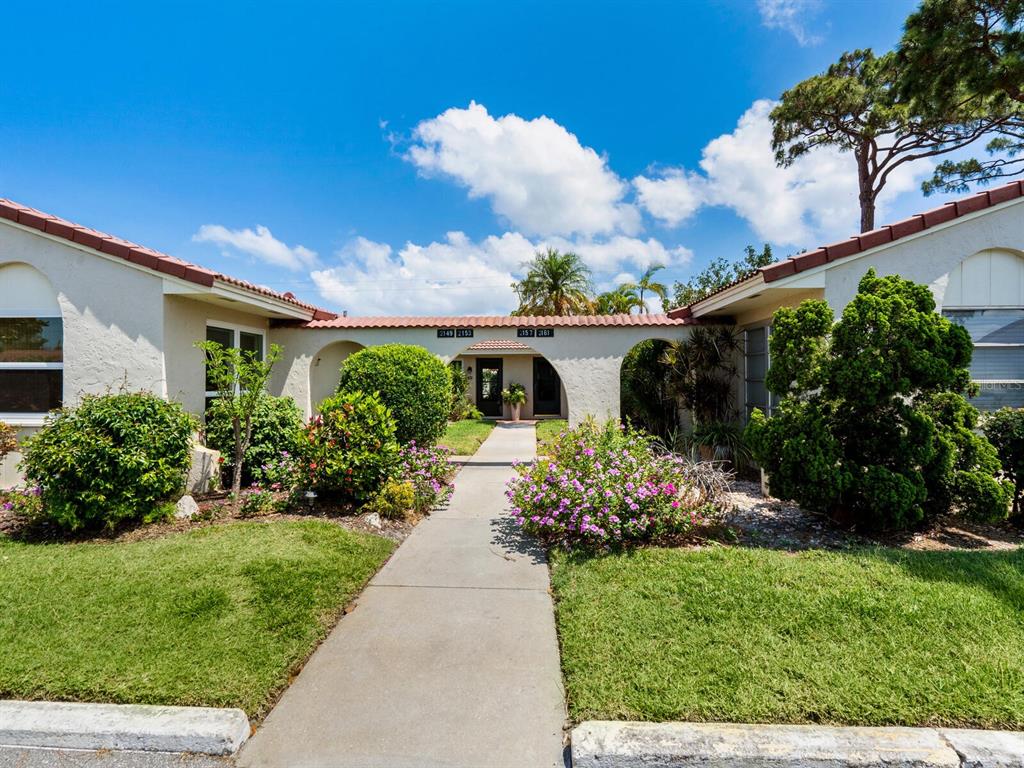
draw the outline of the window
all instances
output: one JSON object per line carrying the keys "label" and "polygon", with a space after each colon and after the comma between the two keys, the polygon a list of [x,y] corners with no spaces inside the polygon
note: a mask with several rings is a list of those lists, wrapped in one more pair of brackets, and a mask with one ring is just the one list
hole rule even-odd
{"label": "window", "polygon": [[[226,348],[237,348],[258,360],[262,360],[265,354],[264,345],[264,333],[238,328],[208,325],[206,339],[217,343]],[[206,405],[207,409],[218,394],[207,374],[205,385]]]}
{"label": "window", "polygon": [[994,410],[1005,406],[1024,407],[1024,309],[1010,308],[995,308],[991,309],[946,309],[942,315],[967,329],[974,344],[970,369],[973,380],[979,384],[981,392],[971,402],[981,410]]}
{"label": "window", "polygon": [[766,415],[770,415],[776,399],[768,391],[765,384],[766,375],[770,364],[769,349],[770,325],[744,330],[744,416],[747,421],[755,408],[761,409]]}
{"label": "window", "polygon": [[7,421],[21,421],[26,416],[38,416],[61,406],[63,382],[63,324],[59,317],[5,317],[0,317],[0,417]]}

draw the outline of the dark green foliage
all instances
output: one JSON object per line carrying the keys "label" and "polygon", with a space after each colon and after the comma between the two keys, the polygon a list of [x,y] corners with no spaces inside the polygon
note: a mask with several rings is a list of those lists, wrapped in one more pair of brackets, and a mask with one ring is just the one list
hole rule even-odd
{"label": "dark green foliage", "polygon": [[[243,458],[243,482],[247,484],[262,478],[262,467],[279,457],[282,452],[295,453],[303,426],[302,414],[291,397],[276,397],[265,393],[256,403],[252,416],[251,437]],[[206,413],[204,433],[207,446],[222,453],[225,471],[231,470],[234,447],[233,415],[225,400],[215,399]]]}
{"label": "dark green foliage", "polygon": [[42,429],[28,440],[23,448],[23,468],[28,482],[41,487],[42,515],[68,530],[105,526],[111,528],[124,521],[144,521],[153,519],[166,511],[166,503],[174,500],[183,489],[191,458],[191,435],[196,426],[193,418],[178,405],[148,393],[120,393],[100,396],[86,396],[77,407],[56,411]]}
{"label": "dark green foliage", "polygon": [[974,432],[979,414],[962,396],[971,387],[968,371],[972,346],[966,330],[938,315],[929,289],[894,276],[878,278],[871,269],[860,282],[859,292],[833,327],[831,311],[823,301],[808,301],[795,308],[782,308],[775,314],[771,344],[772,365],[767,378],[768,389],[783,398],[771,419],[756,412],[745,432],[755,458],[769,474],[773,493],[867,529],[899,529],[914,526],[926,518],[953,511],[975,519],[1004,519],[1010,499],[1007,485],[995,478],[1000,468],[994,447]]}
{"label": "dark green foliage", "polygon": [[396,473],[399,461],[399,447],[395,438],[396,426],[390,411],[377,395],[360,392],[346,392],[332,396],[320,404],[318,413],[305,429],[300,448],[301,482],[319,493],[344,500],[367,501]]}
{"label": "dark green foliage", "polygon": [[659,340],[646,340],[634,346],[624,358],[620,373],[621,411],[624,419],[652,434],[666,436],[677,426],[677,404],[669,388],[668,369],[662,359],[669,342]]}
{"label": "dark green foliage", "polygon": [[387,344],[363,349],[348,357],[342,366],[339,392],[357,392],[378,393],[383,404],[389,408],[397,425],[396,438],[403,444],[413,441],[422,445],[432,445],[444,434],[452,402],[452,383],[450,370],[441,360],[422,347],[402,344]]}
{"label": "dark green foliage", "polygon": [[737,373],[734,358],[739,348],[739,338],[730,326],[694,326],[687,339],[677,342],[669,342],[661,358],[667,368],[670,391],[678,398],[681,405],[692,413],[695,423],[702,424],[731,421],[735,415],[733,404],[733,381]]}
{"label": "dark green foliage", "polygon": [[1022,495],[1024,495],[1024,409],[1004,408],[985,416],[982,422],[982,428],[986,436],[996,449],[1005,475],[1014,485],[1013,516],[1018,519],[1022,513]]}
{"label": "dark green foliage", "polygon": [[731,262],[721,257],[716,258],[698,274],[685,282],[676,281],[673,286],[675,306],[686,306],[710,295],[733,283],[750,277],[760,268],[773,263],[774,257],[770,245],[765,243],[761,252],[757,252],[752,245],[746,246],[744,258]]}

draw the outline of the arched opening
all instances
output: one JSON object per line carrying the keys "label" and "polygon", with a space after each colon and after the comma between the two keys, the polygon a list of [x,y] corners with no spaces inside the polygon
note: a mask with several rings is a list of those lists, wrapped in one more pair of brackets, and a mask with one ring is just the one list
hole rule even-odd
{"label": "arched opening", "polygon": [[969,256],[948,274],[942,310],[943,316],[964,327],[970,333],[974,346],[971,365],[971,377],[980,387],[979,395],[971,401],[981,410],[994,410],[1004,406],[1024,407],[1024,258],[1019,252],[1006,249],[989,249]]}
{"label": "arched opening", "polygon": [[57,295],[46,276],[26,263],[7,263],[0,266],[0,420],[15,424],[30,424],[41,419],[49,411],[60,407],[63,396],[63,319]]}
{"label": "arched opening", "polygon": [[665,362],[666,353],[673,343],[665,339],[653,338],[636,343],[624,357],[620,369],[620,414],[622,419],[652,434],[667,438],[680,428],[683,416],[672,388],[669,366]]}
{"label": "arched opening", "polygon": [[363,345],[349,341],[338,341],[327,345],[318,352],[312,359],[310,363],[309,384],[310,407],[312,412],[316,411],[318,405],[325,399],[334,394],[337,389],[340,379],[340,369],[345,359],[350,355],[363,348]]}
{"label": "arched opening", "polygon": [[517,341],[508,340],[479,341],[452,358],[451,366],[465,377],[467,399],[487,418],[503,419],[512,417],[511,407],[501,401],[501,391],[513,384],[520,384],[526,391],[527,399],[520,412],[521,419],[564,419],[568,417],[569,405],[565,387],[555,364],[532,348]]}

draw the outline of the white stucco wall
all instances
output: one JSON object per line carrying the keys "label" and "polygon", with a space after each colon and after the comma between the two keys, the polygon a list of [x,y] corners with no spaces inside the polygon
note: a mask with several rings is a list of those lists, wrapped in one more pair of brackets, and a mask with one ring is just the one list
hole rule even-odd
{"label": "white stucco wall", "polygon": [[[602,419],[619,416],[620,399],[620,370],[623,357],[636,344],[648,338],[681,339],[688,331],[687,327],[590,326],[556,328],[554,337],[529,339],[529,347],[549,360],[561,378],[568,407],[568,420],[574,425],[589,415]],[[273,393],[291,395],[308,416],[311,412],[310,365],[327,345],[343,341],[365,346],[393,343],[415,344],[424,347],[447,362],[464,353],[468,347],[481,341],[495,339],[516,340],[516,328],[475,328],[473,339],[438,339],[435,328],[334,328],[314,329],[281,327],[270,329],[271,341],[284,347],[284,358],[275,370],[271,385]],[[505,382],[518,380],[525,384],[533,375],[518,379],[506,370]]]}
{"label": "white stucco wall", "polygon": [[268,320],[264,317],[223,307],[182,296],[169,295],[164,297],[163,318],[165,335],[166,373],[166,393],[168,397],[182,403],[189,412],[201,416],[205,409],[205,359],[203,351],[195,347],[195,342],[206,339],[207,324],[250,330],[262,333],[268,338]]}

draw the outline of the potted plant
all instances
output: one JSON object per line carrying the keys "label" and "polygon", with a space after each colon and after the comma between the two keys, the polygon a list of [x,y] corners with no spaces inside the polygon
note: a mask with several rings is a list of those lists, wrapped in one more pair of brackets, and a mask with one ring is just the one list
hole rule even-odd
{"label": "potted plant", "polygon": [[526,403],[527,398],[526,389],[522,384],[516,383],[512,383],[506,388],[502,390],[501,395],[503,402],[509,404],[511,407],[513,421],[520,421],[520,407]]}

